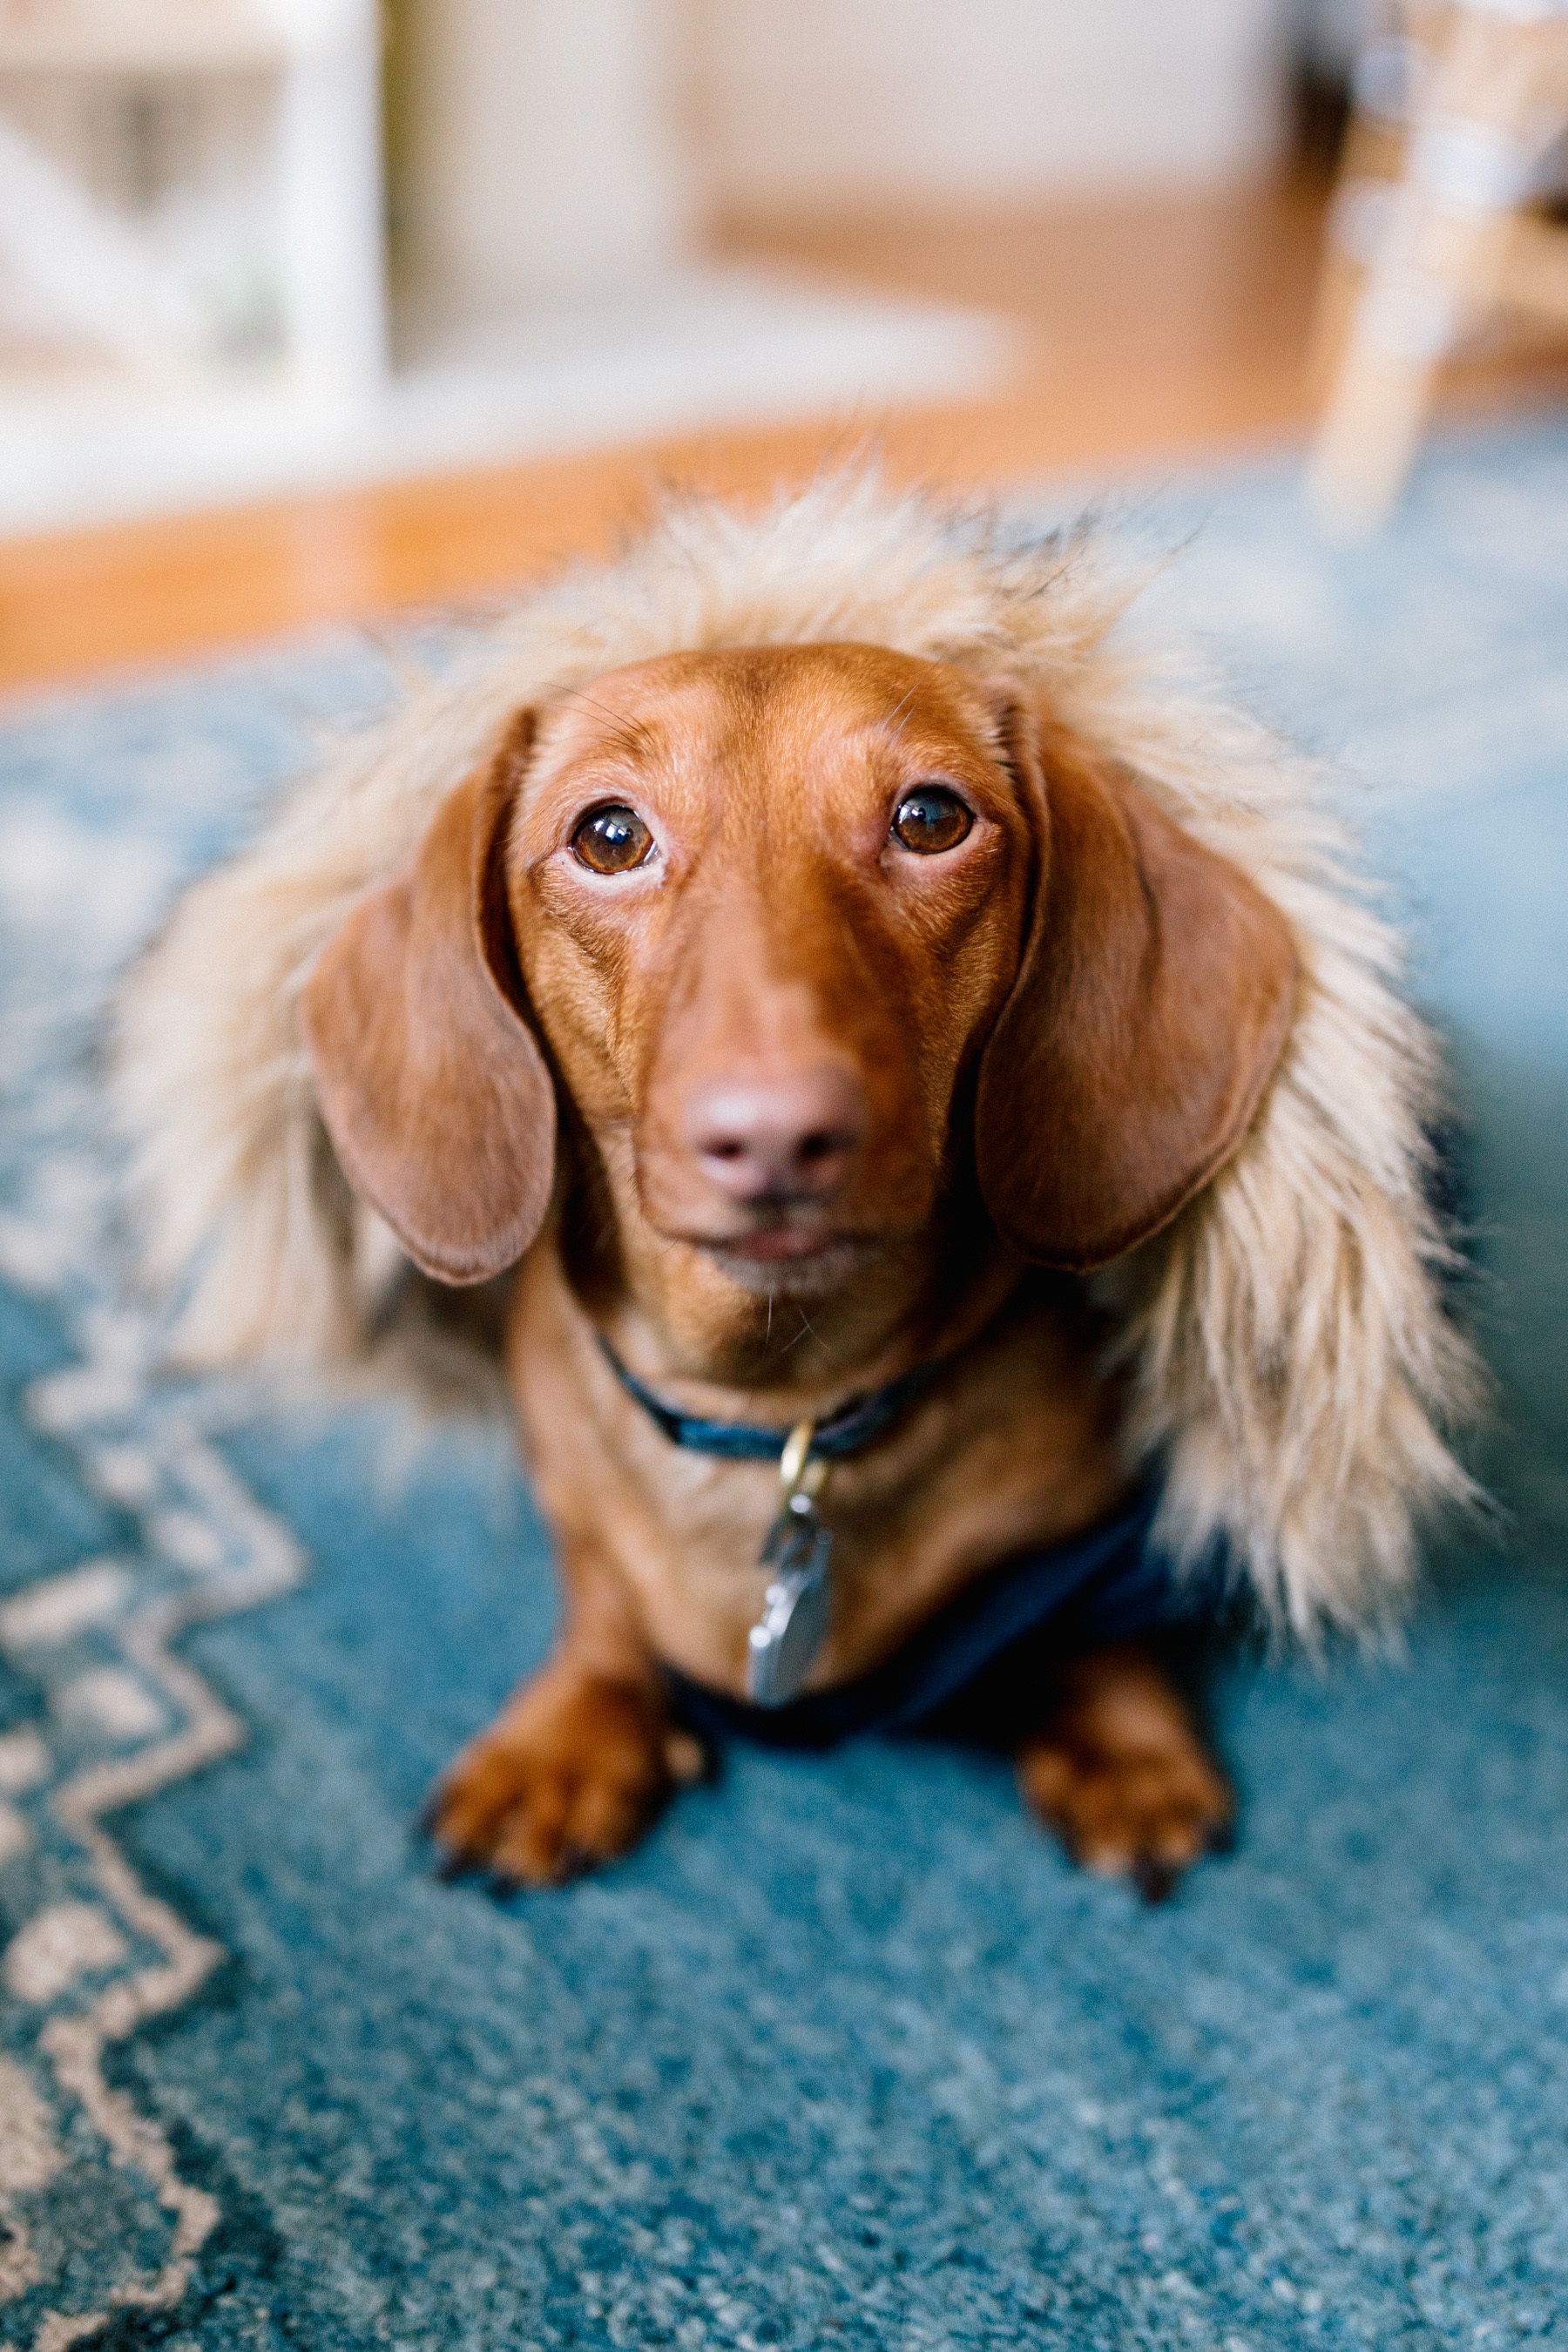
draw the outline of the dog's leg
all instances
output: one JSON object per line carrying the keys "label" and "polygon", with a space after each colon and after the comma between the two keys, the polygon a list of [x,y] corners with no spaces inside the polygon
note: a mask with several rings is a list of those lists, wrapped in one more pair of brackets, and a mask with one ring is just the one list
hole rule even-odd
{"label": "dog's leg", "polygon": [[658,1676],[612,1569],[576,1548],[562,1561],[568,1620],[552,1655],[455,1762],[435,1790],[426,1819],[447,1875],[487,1869],[499,1885],[559,1885],[631,1849],[677,1788],[700,1778],[705,1761],[698,1742],[672,1724]]}
{"label": "dog's leg", "polygon": [[1151,1650],[1139,1643],[1121,1643],[1083,1655],[1064,1669],[1058,1709],[1046,1730],[1022,1742],[1016,1761],[1026,1801],[1060,1836],[1073,1858],[1096,1874],[1132,1876],[1148,1901],[1163,1900],[1186,1867],[1224,1841],[1234,1811],[1230,1791],[1205,1751],[1185,1703]]}

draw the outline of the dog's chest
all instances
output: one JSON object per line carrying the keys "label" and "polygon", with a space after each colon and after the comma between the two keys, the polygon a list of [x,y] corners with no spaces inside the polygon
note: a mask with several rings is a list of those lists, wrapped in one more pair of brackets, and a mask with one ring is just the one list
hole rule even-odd
{"label": "dog's chest", "polygon": [[[829,1624],[805,1687],[848,1679],[876,1664],[967,1581],[1012,1554],[1073,1537],[1109,1511],[1129,1484],[1115,1448],[1116,1401],[1097,1374],[1091,1343],[1070,1316],[1043,1301],[1012,1316],[946,1367],[876,1444],[834,1465],[820,1504],[833,1539]],[[610,1374],[585,1319],[558,1280],[537,1283],[514,1331],[513,1365],[527,1449],[542,1500],[560,1532],[569,1576],[574,1546],[605,1561],[626,1584],[655,1652],[696,1679],[742,1696],[749,1635],[761,1612],[770,1575],[761,1555],[780,1499],[777,1471],[768,1463],[723,1460],[674,1444]]]}

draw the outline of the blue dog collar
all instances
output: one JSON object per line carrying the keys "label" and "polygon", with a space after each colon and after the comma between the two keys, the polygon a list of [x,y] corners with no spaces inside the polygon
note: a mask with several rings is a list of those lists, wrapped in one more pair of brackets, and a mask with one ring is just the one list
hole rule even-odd
{"label": "blue dog collar", "polygon": [[833,1535],[816,1506],[836,1461],[868,1448],[889,1428],[910,1400],[931,1378],[938,1365],[927,1364],[866,1396],[850,1400],[825,1420],[801,1419],[792,1428],[719,1422],[680,1413],[667,1404],[628,1370],[600,1333],[600,1345],[617,1379],[673,1444],[729,1460],[776,1461],[781,1475],[781,1507],[763,1544],[759,1565],[769,1574],[761,1613],[748,1635],[747,1691],[749,1701],[768,1711],[795,1705],[830,1623]]}
{"label": "blue dog collar", "polygon": [[[683,1413],[665,1403],[623,1363],[602,1334],[596,1334],[604,1356],[624,1389],[640,1404],[672,1444],[721,1458],[779,1463],[795,1424],[777,1426],[714,1421]],[[875,1444],[948,1360],[943,1359],[920,1366],[892,1383],[845,1402],[831,1417],[814,1423],[809,1448],[814,1457],[832,1461],[853,1455]]]}

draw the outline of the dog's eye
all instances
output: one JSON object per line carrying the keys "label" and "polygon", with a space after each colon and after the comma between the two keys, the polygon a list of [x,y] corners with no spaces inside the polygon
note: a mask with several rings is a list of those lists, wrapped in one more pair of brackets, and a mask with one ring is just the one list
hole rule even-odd
{"label": "dog's eye", "polygon": [[630,807],[618,804],[598,809],[581,821],[571,838],[571,848],[579,861],[596,873],[608,875],[627,871],[644,863],[653,847],[652,835],[641,818]]}
{"label": "dog's eye", "polygon": [[925,856],[949,850],[962,842],[973,828],[973,813],[957,795],[942,788],[930,786],[918,789],[905,795],[895,811],[891,829],[895,837],[909,849]]}

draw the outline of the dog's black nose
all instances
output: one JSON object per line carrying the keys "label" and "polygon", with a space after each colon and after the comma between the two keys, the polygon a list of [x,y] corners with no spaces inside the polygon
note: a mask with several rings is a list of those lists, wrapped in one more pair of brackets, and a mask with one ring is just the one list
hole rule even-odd
{"label": "dog's black nose", "polygon": [[829,1063],[760,1080],[720,1080],[697,1088],[688,1103],[687,1125],[689,1142],[704,1174],[731,1199],[743,1203],[826,1199],[840,1189],[847,1176],[867,1129],[867,1104],[859,1082],[849,1069]]}

